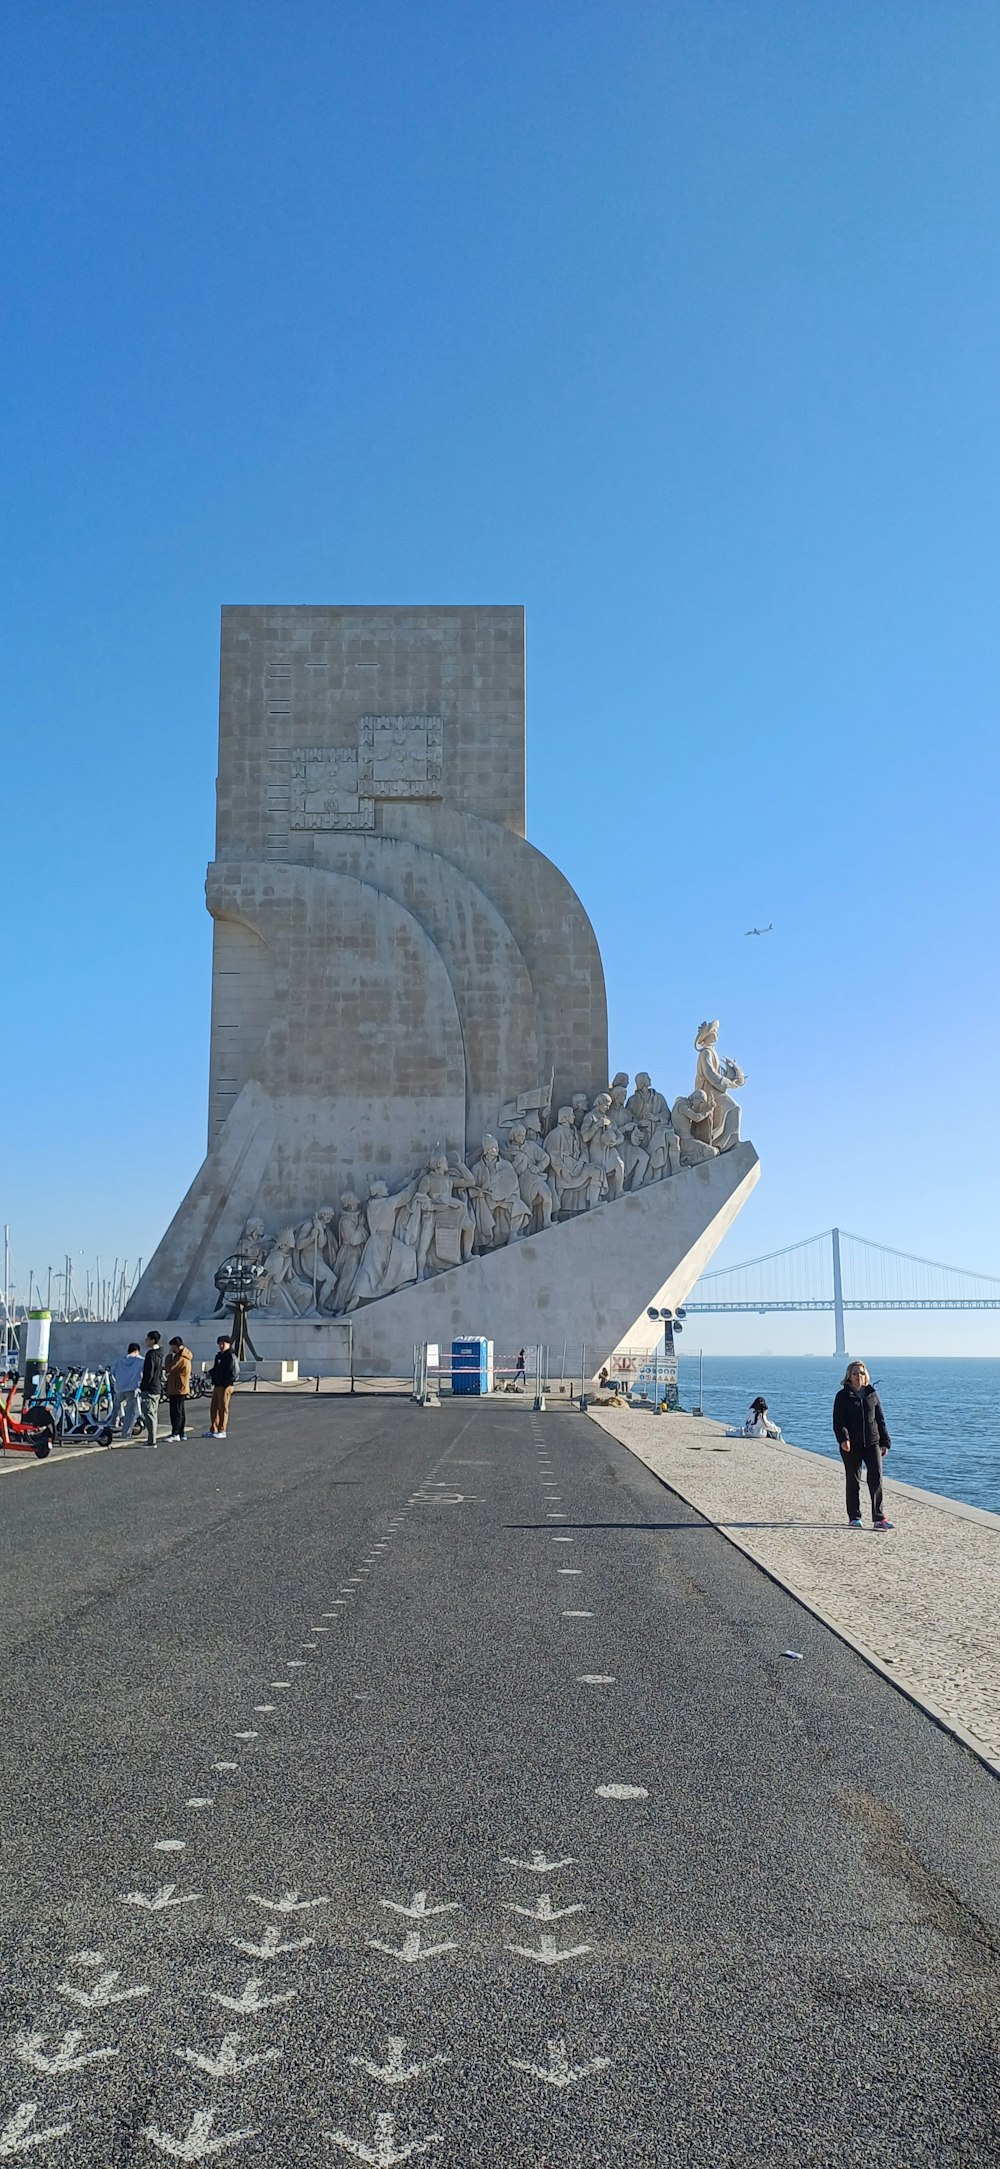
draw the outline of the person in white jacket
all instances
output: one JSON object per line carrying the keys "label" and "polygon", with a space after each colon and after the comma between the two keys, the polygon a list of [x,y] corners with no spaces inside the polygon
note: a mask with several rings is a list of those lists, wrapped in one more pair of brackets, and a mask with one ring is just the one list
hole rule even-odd
{"label": "person in white jacket", "polygon": [[761,1438],[765,1437],[774,1440],[781,1440],[781,1429],[769,1419],[767,1403],[762,1396],[757,1396],[752,1403],[743,1424],[743,1436]]}

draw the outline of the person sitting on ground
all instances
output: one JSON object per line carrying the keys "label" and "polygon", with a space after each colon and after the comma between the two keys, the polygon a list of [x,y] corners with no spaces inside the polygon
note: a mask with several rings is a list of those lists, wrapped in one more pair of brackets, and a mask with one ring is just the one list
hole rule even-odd
{"label": "person sitting on ground", "polygon": [[757,1396],[751,1404],[744,1421],[743,1430],[744,1435],[750,1437],[766,1437],[772,1440],[781,1440],[781,1429],[768,1418],[768,1405],[762,1396]]}

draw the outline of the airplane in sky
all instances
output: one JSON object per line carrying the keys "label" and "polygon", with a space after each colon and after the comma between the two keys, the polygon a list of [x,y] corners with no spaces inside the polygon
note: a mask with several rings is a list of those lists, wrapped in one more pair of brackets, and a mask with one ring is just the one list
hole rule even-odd
{"label": "airplane in sky", "polygon": [[770,933],[773,929],[773,923],[765,928],[761,928],[755,927],[751,929],[745,930],[745,938],[752,936],[762,936]]}

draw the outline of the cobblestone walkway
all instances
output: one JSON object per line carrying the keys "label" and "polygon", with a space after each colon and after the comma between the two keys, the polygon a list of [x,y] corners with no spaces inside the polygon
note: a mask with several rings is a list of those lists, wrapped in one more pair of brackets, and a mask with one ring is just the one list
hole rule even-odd
{"label": "cobblestone walkway", "polygon": [[845,1522],[843,1474],[835,1461],[791,1446],[726,1438],[723,1425],[708,1419],[600,1409],[592,1417],[728,1537],[977,1750],[1000,1775],[1000,1515],[989,1515],[891,1481],[891,1455],[887,1463],[886,1508],[896,1526],[886,1535],[850,1531]]}

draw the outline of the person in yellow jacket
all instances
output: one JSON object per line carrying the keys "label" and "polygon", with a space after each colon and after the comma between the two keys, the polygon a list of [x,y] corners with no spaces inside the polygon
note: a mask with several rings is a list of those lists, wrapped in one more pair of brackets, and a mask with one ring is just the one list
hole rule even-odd
{"label": "person in yellow jacket", "polygon": [[186,1435],[186,1401],[190,1392],[192,1373],[192,1354],[178,1335],[169,1340],[165,1376],[171,1424],[170,1442],[182,1442]]}

